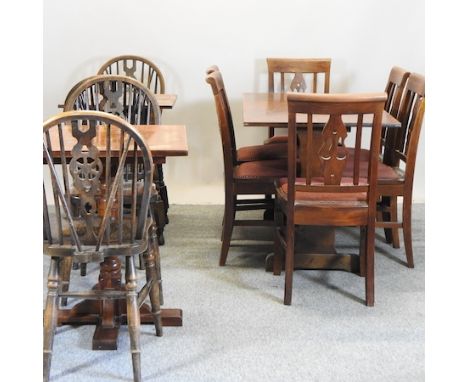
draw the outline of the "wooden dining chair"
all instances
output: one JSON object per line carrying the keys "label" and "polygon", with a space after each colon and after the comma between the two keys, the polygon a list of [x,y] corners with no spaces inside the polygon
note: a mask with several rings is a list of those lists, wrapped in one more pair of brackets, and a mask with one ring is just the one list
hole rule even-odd
{"label": "wooden dining chair", "polygon": [[[107,304],[113,300],[117,305],[126,300],[126,310],[133,366],[134,381],[141,381],[140,338],[140,307],[149,294],[157,336],[162,336],[162,327],[159,290],[157,280],[156,259],[160,255],[154,233],[154,220],[148,214],[151,195],[153,165],[150,151],[140,134],[128,122],[117,116],[98,111],[69,111],[57,115],[43,123],[43,161],[45,165],[43,204],[44,241],[43,252],[51,258],[47,284],[48,288],[44,314],[43,359],[45,381],[49,381],[54,336],[60,311],[58,302],[62,298],[71,298],[97,300]],[[91,290],[72,290],[64,287],[67,281],[62,279],[64,265],[71,262],[86,263],[101,263],[117,257],[125,260],[125,285],[121,288],[96,287]],[[143,287],[138,291],[134,257],[142,254],[145,258],[146,281]],[[133,177],[131,181],[129,204],[123,199],[124,169],[129,162],[133,168]],[[63,136],[66,129],[73,135],[72,150],[66,149]],[[71,214],[71,198],[78,195],[79,205],[78,217]],[[96,147],[97,142],[102,142],[103,149]]]}
{"label": "wooden dining chair", "polygon": [[[99,75],[124,75],[137,80],[144,84],[150,91],[156,94],[165,94],[165,81],[162,73],[156,64],[146,58],[135,55],[121,55],[110,59],[102,65],[98,71]],[[167,186],[164,180],[163,164],[157,162],[155,176],[156,186],[164,204],[165,216],[165,224],[169,223],[168,215],[169,201]],[[164,240],[160,239],[160,245],[164,245]]]}
{"label": "wooden dining chair", "polygon": [[[294,264],[295,240],[295,227],[299,225],[324,226],[359,226],[361,232],[360,251],[360,273],[365,276],[366,305],[374,306],[374,249],[378,153],[381,131],[381,122],[383,109],[386,98],[386,93],[366,94],[288,94],[288,177],[277,181],[275,211],[276,233],[274,267],[276,274],[282,262],[282,255],[285,250],[285,281],[284,304],[291,305]],[[365,140],[362,133],[363,115],[371,115],[373,120],[370,137],[371,150],[368,168],[364,174],[360,169],[359,154]],[[320,132],[314,132],[314,116],[319,114],[329,115],[328,121]],[[344,114],[357,115],[355,131],[348,131],[341,119]],[[300,135],[296,120],[297,116],[303,114],[307,116],[306,130]],[[346,147],[354,137],[356,156],[352,158],[347,155]],[[343,176],[346,164],[352,159],[353,173],[349,176]],[[295,142],[301,136],[298,149]]]}
{"label": "wooden dining chair", "polygon": [[[126,76],[110,75],[96,75],[81,83],[67,98],[64,108],[65,111],[78,110],[88,110],[103,111],[120,117],[132,124],[140,125],[155,124],[160,124],[160,109],[154,95],[151,91],[138,81]],[[156,221],[158,241],[160,245],[164,244],[164,235],[165,215],[164,204],[156,186],[155,186],[152,192],[150,203],[151,208]],[[125,166],[125,179],[132,179],[132,170],[131,166]],[[82,275],[86,273],[86,265],[84,264],[81,271]],[[157,270],[160,277],[160,266],[158,257]],[[140,268],[143,269],[143,257],[140,260]],[[156,178],[153,172],[153,181],[156,185]],[[61,303],[66,304],[66,298]],[[124,201],[127,203],[127,196]]]}
{"label": "wooden dining chair", "polygon": [[[412,227],[411,222],[412,200],[414,176],[419,140],[423,122],[425,109],[425,77],[415,73],[411,73],[408,78],[397,117],[402,124],[400,129],[396,129],[390,143],[386,143],[384,162],[379,167],[379,171],[377,191],[380,207],[383,213],[383,219],[377,222],[377,226],[387,229],[387,241],[391,242],[395,248],[400,248],[398,230],[402,228],[408,268],[414,268],[412,241]],[[398,220],[397,202],[399,196],[403,198],[402,221]],[[392,233],[388,239],[388,231]]]}
{"label": "wooden dining chair", "polygon": [[[398,119],[398,115],[400,108],[403,91],[410,73],[410,72],[398,66],[394,66],[391,70],[385,87],[385,91],[388,97],[384,108],[389,114]],[[392,159],[393,155],[397,129],[382,127],[380,147],[380,155],[382,163],[392,163]],[[397,212],[397,206],[396,197],[384,196],[378,199],[379,208],[377,212],[378,219],[382,221],[392,221],[396,220]],[[395,248],[399,248],[398,232],[398,228],[384,228],[386,242],[392,244]],[[365,149],[361,149],[361,160],[368,160],[369,154],[369,150]],[[349,155],[354,156],[353,148],[348,148]],[[380,164],[378,168],[382,171]],[[346,171],[350,172],[353,170],[349,169]]]}
{"label": "wooden dining chair", "polygon": [[165,82],[161,70],[151,61],[143,57],[135,55],[121,55],[116,57],[111,58],[100,67],[97,74],[102,75],[104,74],[109,75],[123,75],[137,80],[142,83],[155,94],[165,94]]}
{"label": "wooden dining chair", "polygon": [[[273,226],[273,220],[236,219],[236,213],[240,211],[253,210],[272,210],[274,205],[271,197],[274,193],[274,180],[287,175],[287,163],[285,159],[266,160],[242,162],[238,162],[234,128],[229,103],[220,71],[214,71],[206,76],[206,82],[211,85],[217,113],[223,151],[224,169],[225,204],[222,234],[222,242],[219,266],[225,266],[234,226]],[[267,195],[271,198],[255,199],[237,199],[241,195]]]}
{"label": "wooden dining chair", "polygon": [[[64,107],[64,111],[75,110],[96,110],[105,111],[123,118],[133,124],[143,125],[150,124],[160,124],[161,115],[158,103],[152,92],[146,87],[138,81],[125,76],[113,75],[95,75],[83,81],[74,87],[74,91],[67,96]],[[164,233],[165,217],[164,205],[160,195],[155,193],[151,204],[154,209],[158,227],[158,240],[160,245],[164,244]],[[155,176],[155,184],[157,181],[157,176]]]}
{"label": "wooden dining chair", "polygon": [[[245,146],[237,149],[236,155],[238,163],[246,162],[264,160],[281,159],[285,159],[287,156],[287,147],[285,144],[271,145],[267,145],[263,144],[261,145],[257,145]],[[222,75],[218,66],[216,65],[212,65],[205,70],[207,75],[217,71],[222,79]]]}
{"label": "wooden dining chair", "polygon": [[[297,92],[320,93],[329,93],[330,85],[330,75],[331,59],[327,58],[315,58],[311,59],[291,58],[267,58],[268,74],[268,92],[273,93],[278,91],[283,93],[288,91]],[[287,143],[287,136],[274,136],[274,127],[269,127],[269,138],[265,142],[266,144],[277,143]],[[305,78],[310,74],[310,88]],[[279,86],[277,81],[274,80],[279,77]]]}

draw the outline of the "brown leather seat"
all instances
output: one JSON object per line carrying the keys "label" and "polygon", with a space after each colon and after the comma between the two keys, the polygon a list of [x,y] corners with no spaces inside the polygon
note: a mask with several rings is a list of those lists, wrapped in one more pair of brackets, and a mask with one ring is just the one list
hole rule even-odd
{"label": "brown leather seat", "polygon": [[237,158],[238,162],[259,161],[265,160],[282,159],[287,159],[287,144],[272,144],[270,145],[259,145],[242,147],[237,150]]}
{"label": "brown leather seat", "polygon": [[[284,145],[275,145],[271,146],[259,145],[248,146],[237,149],[237,162],[241,162],[256,161],[266,160],[283,159],[287,157],[287,146],[283,144]],[[220,72],[218,65],[213,65],[206,69],[206,74],[209,75],[214,72]]]}

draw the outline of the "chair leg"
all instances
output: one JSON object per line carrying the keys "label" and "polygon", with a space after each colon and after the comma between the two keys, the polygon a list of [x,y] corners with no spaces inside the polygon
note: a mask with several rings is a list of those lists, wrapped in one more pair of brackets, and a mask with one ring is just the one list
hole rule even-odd
{"label": "chair leg", "polygon": [[[72,257],[66,257],[61,260],[60,270],[61,274],[60,276],[61,282],[61,290],[66,293],[69,289],[70,277],[73,264],[73,260]],[[67,304],[67,299],[66,297],[62,297],[60,303],[61,306],[66,306]]]}
{"label": "chair leg", "polygon": [[81,263],[80,266],[80,275],[82,276],[86,276],[87,272],[87,264],[85,263]]}
{"label": "chair leg", "polygon": [[140,318],[137,300],[137,282],[134,256],[126,256],[126,289],[127,311],[127,319],[130,338],[130,345],[132,357],[133,373],[135,382],[141,382],[141,366],[140,343]]}
{"label": "chair leg", "polygon": [[230,192],[226,192],[225,203],[224,223],[222,235],[222,241],[221,252],[219,262],[219,266],[225,266],[232,235],[233,227],[235,216],[235,201],[234,197]]}
{"label": "chair leg", "polygon": [[[391,206],[391,200],[390,198],[386,196],[382,196],[381,199],[380,203],[381,205],[381,209],[377,210],[377,221],[380,221],[387,222],[392,220],[391,214],[389,210]],[[393,230],[389,228],[384,228],[385,239],[388,244],[394,243],[393,242]]]}
{"label": "chair leg", "polygon": [[151,208],[153,212],[153,217],[155,221],[157,227],[158,243],[160,246],[165,244],[164,232],[164,228],[166,223],[165,218],[165,209],[164,202],[159,194],[155,195],[151,198]]}
{"label": "chair leg", "polygon": [[360,229],[360,240],[359,255],[360,265],[359,272],[359,276],[364,277],[366,276],[366,247],[367,227],[365,226],[361,226]]}
{"label": "chair leg", "polygon": [[160,280],[158,277],[156,269],[156,263],[159,258],[159,249],[157,244],[156,227],[152,226],[149,235],[150,241],[148,250],[145,254],[146,274],[146,278],[147,282],[152,282],[152,286],[149,293],[151,304],[151,308],[154,319],[155,327],[157,336],[163,336],[161,310],[160,306],[162,294]]}
{"label": "chair leg", "polygon": [[275,227],[274,251],[273,264],[273,274],[277,276],[281,275],[283,264],[283,255],[284,251],[282,247],[281,241],[279,237],[281,233],[280,231],[283,224],[283,220],[281,210],[275,205],[274,213]]}
{"label": "chair leg", "polygon": [[[274,208],[272,209],[266,209],[263,214],[263,220],[268,221],[274,220]],[[272,195],[270,194],[265,194],[265,200],[267,201],[271,201],[272,199]]]}
{"label": "chair leg", "polygon": [[375,239],[375,227],[374,222],[370,222],[366,230],[366,255],[365,253],[366,260],[365,291],[366,306],[374,306],[374,261]]}
{"label": "chair leg", "polygon": [[294,223],[290,221],[292,219],[287,219],[286,232],[286,247],[285,270],[285,279],[284,302],[285,305],[291,305],[292,295],[293,276],[294,266],[294,252],[295,240]]}
{"label": "chair leg", "polygon": [[169,224],[168,212],[169,206],[167,187],[164,181],[163,165],[161,164],[157,164],[156,167],[157,183],[156,183],[158,191],[164,204],[164,220],[165,224]]}
{"label": "chair leg", "polygon": [[269,127],[269,131],[268,136],[270,138],[274,136],[274,127]]}
{"label": "chair leg", "polygon": [[411,224],[412,216],[412,194],[408,195],[405,195],[403,201],[403,231],[404,243],[407,261],[408,268],[414,268],[413,250],[412,243],[412,228]]}
{"label": "chair leg", "polygon": [[60,260],[57,258],[51,258],[51,261],[48,279],[48,289],[45,309],[44,314],[44,323],[43,346],[43,380],[46,382],[49,380],[54,336],[57,324],[58,308],[59,270],[59,264]]}
{"label": "chair leg", "polygon": [[[397,198],[396,196],[392,196],[390,200],[390,221],[394,222],[398,222],[398,211]],[[392,233],[392,239],[393,247],[396,248],[400,248],[399,233],[399,232],[398,228],[393,228],[391,229]]]}

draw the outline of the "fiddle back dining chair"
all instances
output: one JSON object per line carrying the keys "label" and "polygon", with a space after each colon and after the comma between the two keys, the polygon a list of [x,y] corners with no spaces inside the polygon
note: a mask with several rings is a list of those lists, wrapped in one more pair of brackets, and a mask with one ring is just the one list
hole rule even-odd
{"label": "fiddle back dining chair", "polygon": [[[374,306],[374,249],[376,202],[377,170],[382,114],[386,96],[384,92],[370,94],[288,94],[288,177],[280,179],[277,183],[275,211],[276,232],[274,268],[278,271],[278,264],[281,264],[281,255],[285,250],[285,279],[284,304],[291,305],[293,280],[296,225],[329,226],[337,227],[348,226],[359,226],[361,231],[360,252],[360,272],[365,278],[365,301],[367,306]],[[369,165],[365,174],[360,171],[359,154],[364,140],[362,132],[363,115],[371,115],[373,120],[369,139],[371,149]],[[352,132],[348,131],[342,120],[344,114],[358,115],[354,133],[356,155],[352,157],[347,155],[346,142],[352,140]],[[306,129],[297,149],[296,141],[299,137],[296,117],[304,113],[307,117]],[[329,115],[328,121],[320,132],[314,134],[314,116],[318,114]],[[342,176],[347,162],[351,160],[353,167],[352,175],[348,177]]]}
{"label": "fiddle back dining chair", "polygon": [[[224,169],[225,204],[222,234],[222,243],[219,263],[220,267],[225,265],[234,226],[273,226],[274,222],[270,220],[236,219],[236,212],[250,210],[272,210],[274,206],[271,195],[274,194],[274,180],[287,175],[287,163],[285,159],[267,160],[243,162],[238,162],[233,122],[231,112],[222,77],[220,71],[213,71],[206,76],[206,82],[211,85],[215,103],[223,151]],[[238,195],[255,195],[270,196],[262,199],[238,199]]]}
{"label": "fiddle back dining chair", "polygon": [[[71,111],[56,115],[43,124],[43,160],[47,170],[44,175],[43,213],[44,233],[44,253],[50,257],[50,266],[47,285],[48,289],[44,314],[43,361],[44,380],[49,381],[54,335],[59,315],[58,300],[63,297],[119,302],[125,299],[133,367],[134,381],[141,381],[140,340],[140,318],[139,307],[149,294],[157,335],[162,336],[159,294],[157,281],[156,262],[159,252],[155,234],[154,220],[148,216],[151,193],[153,165],[150,151],[140,134],[126,121],[112,114],[96,111]],[[61,273],[66,258],[79,263],[101,263],[117,257],[125,258],[125,285],[110,289],[101,285],[91,290],[65,290]],[[134,257],[143,254],[145,258],[146,283],[138,292]],[[124,168],[129,162],[133,168],[130,204],[124,204],[123,198]],[[79,216],[73,216],[71,212],[71,199],[74,194],[79,196]],[[137,196],[137,183],[140,190]]]}
{"label": "fiddle back dining chair", "polygon": [[[268,74],[268,92],[273,93],[278,90],[282,93],[289,91],[293,92],[324,93],[329,93],[330,85],[330,75],[331,59],[327,58],[315,58],[311,59],[291,58],[267,58]],[[287,143],[287,136],[277,136],[273,138],[274,134],[274,127],[269,127],[269,139],[265,141],[266,144],[273,143]],[[305,75],[311,74],[311,79],[310,88],[307,86]],[[275,83],[275,78],[277,78],[279,73],[279,90],[278,88],[278,82]],[[320,77],[323,77],[322,86],[319,87]],[[288,85],[286,85],[287,79],[293,75]]]}

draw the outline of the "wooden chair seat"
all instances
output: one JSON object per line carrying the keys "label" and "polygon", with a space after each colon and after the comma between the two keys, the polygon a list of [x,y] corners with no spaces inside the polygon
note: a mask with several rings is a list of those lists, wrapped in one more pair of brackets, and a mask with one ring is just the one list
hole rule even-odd
{"label": "wooden chair seat", "polygon": [[[294,206],[295,224],[317,225],[354,226],[365,225],[368,217],[368,205],[366,200],[367,196],[365,192],[339,193],[325,193],[319,192],[315,193],[296,191],[295,193]],[[288,182],[287,178],[281,178],[279,182],[276,195],[279,206],[282,210],[286,210],[288,199]],[[341,186],[354,184],[352,178],[343,178]],[[306,184],[305,178],[296,178],[296,184]],[[311,185],[322,185],[323,181],[316,181],[312,180]]]}
{"label": "wooden chair seat", "polygon": [[287,144],[273,144],[271,145],[259,145],[242,147],[237,150],[237,158],[238,162],[260,161],[264,160],[268,160],[283,159],[287,158]]}

